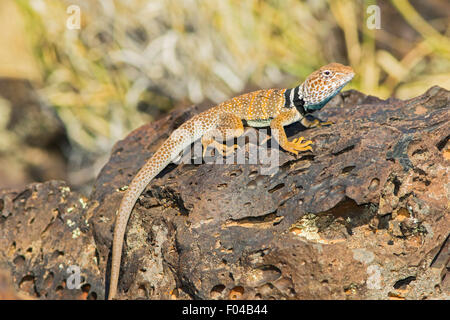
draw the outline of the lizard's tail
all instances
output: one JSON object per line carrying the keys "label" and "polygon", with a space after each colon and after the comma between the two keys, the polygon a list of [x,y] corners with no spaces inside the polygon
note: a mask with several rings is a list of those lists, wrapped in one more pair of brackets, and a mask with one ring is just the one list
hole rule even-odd
{"label": "lizard's tail", "polygon": [[172,161],[178,157],[179,153],[201,136],[208,129],[201,123],[199,128],[196,122],[198,116],[186,122],[178,129],[174,131],[171,135],[139,171],[133,179],[122,200],[117,214],[114,231],[111,266],[111,273],[108,300],[112,299],[116,296],[120,268],[121,260],[121,256],[125,232],[128,220],[135,204],[140,195],[151,180],[160,172]]}

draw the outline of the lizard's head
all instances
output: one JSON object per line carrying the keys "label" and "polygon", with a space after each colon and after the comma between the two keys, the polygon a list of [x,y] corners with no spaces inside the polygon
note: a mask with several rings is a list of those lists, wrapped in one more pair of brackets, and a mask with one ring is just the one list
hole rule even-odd
{"label": "lizard's head", "polygon": [[339,92],[354,76],[354,72],[352,68],[338,63],[332,63],[322,67],[311,74],[308,77],[303,84],[303,99],[305,103],[304,106],[306,110],[310,112],[321,109],[329,100],[339,93]]}

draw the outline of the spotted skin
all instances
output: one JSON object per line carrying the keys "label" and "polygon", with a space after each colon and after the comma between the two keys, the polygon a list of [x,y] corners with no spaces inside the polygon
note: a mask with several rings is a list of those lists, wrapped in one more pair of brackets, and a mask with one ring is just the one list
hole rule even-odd
{"label": "spotted skin", "polygon": [[171,162],[178,157],[182,150],[200,138],[205,152],[208,146],[213,146],[225,155],[234,150],[234,146],[230,149],[215,140],[214,136],[221,134],[226,139],[242,135],[244,131],[243,120],[250,126],[257,127],[270,125],[273,137],[277,140],[282,149],[295,154],[301,151],[312,150],[310,141],[304,141],[304,137],[288,141],[283,127],[299,120],[305,127],[314,127],[330,123],[322,123],[317,120],[309,121],[305,115],[321,108],[347,84],[354,76],[353,68],[336,63],[331,63],[315,71],[300,85],[291,89],[276,89],[260,90],[235,97],[220,104],[192,118],[184,123],[176,130],[170,136],[134,177],[120,204],[115,224],[112,254],[110,284],[108,300],[116,297],[124,235],[129,217],[138,198],[149,182]]}

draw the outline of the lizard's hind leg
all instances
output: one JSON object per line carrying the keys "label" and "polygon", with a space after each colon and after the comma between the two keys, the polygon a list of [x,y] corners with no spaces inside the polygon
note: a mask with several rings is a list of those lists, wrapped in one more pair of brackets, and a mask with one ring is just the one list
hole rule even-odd
{"label": "lizard's hind leg", "polygon": [[203,147],[203,157],[205,156],[208,146],[212,146],[218,150],[223,156],[227,156],[235,150],[238,146],[235,144],[232,146],[227,146],[222,143],[217,141],[216,139],[222,140],[222,142],[241,136],[244,132],[244,129],[242,121],[240,118],[232,114],[225,114],[220,117],[219,122],[216,128],[211,130],[207,132],[203,135],[201,140]]}

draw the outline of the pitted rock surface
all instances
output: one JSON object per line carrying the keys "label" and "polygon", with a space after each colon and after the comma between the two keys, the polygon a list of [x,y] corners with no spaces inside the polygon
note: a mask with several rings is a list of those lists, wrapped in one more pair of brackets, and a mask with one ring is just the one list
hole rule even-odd
{"label": "pitted rock surface", "polygon": [[[136,204],[127,227],[119,284],[119,299],[450,299],[449,253],[450,207],[450,92],[438,87],[433,87],[421,96],[405,101],[393,99],[383,100],[354,91],[342,92],[314,117],[335,122],[330,126],[305,130],[299,123],[286,128],[290,139],[302,136],[313,141],[313,152],[305,152],[295,156],[281,150],[278,169],[271,175],[262,174],[261,166],[253,164],[171,164],[151,182]],[[110,160],[99,175],[89,201],[62,182],[34,183],[21,188],[0,191],[0,296],[24,299],[104,299],[109,279],[110,252],[115,215],[124,191],[136,173],[174,129],[200,111],[195,108],[177,109],[165,118],[137,129],[114,147]],[[73,265],[80,270],[79,288],[73,288]]]}
{"label": "pitted rock surface", "polygon": [[[450,126],[450,92],[438,87],[432,87],[423,95],[407,101],[394,99],[382,100],[353,91],[343,92],[315,115],[320,119],[334,121],[332,126],[304,130],[300,124],[293,124],[286,129],[289,139],[302,136],[313,141],[313,152],[301,153],[296,157],[281,150],[279,170],[271,175],[262,175],[258,165],[172,164],[150,183],[135,207],[128,225],[119,286],[120,298],[134,299],[138,298],[263,299],[397,299],[449,298],[448,277],[445,281],[448,249],[450,195],[449,148]],[[198,111],[190,109],[176,111],[166,118],[138,129],[116,145],[109,162],[101,172],[91,197],[92,223],[99,250],[102,270],[106,270],[115,215],[125,187],[143,164],[175,128]]]}
{"label": "pitted rock surface", "polygon": [[[87,199],[73,191],[63,182],[50,181],[45,183],[33,183],[22,188],[7,190],[0,190],[0,278],[4,278],[3,285],[0,289],[0,295],[10,299],[27,299],[31,298],[48,299],[104,299],[104,275],[100,273],[96,248],[89,225],[88,219],[84,214],[87,204]],[[10,284],[14,285],[13,289]]]}

